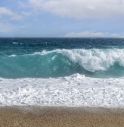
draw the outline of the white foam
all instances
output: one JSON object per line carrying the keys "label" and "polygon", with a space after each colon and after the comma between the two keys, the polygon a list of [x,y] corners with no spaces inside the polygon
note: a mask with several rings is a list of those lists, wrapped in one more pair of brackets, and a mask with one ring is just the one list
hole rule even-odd
{"label": "white foam", "polygon": [[39,105],[46,106],[44,105],[51,106],[61,106],[90,106],[119,107],[124,106],[124,78],[120,78],[116,79],[112,78],[108,79],[103,79],[91,78],[87,77],[77,74],[74,75],[66,77],[55,78],[43,79],[39,78],[39,79],[34,78],[18,79],[5,79],[1,78],[0,81],[0,105],[2,106],[9,105],[7,106],[16,105]]}
{"label": "white foam", "polygon": [[[67,50],[69,49],[65,49],[61,50],[55,50],[54,52],[60,53],[67,57],[72,61],[75,63],[77,63],[85,69],[92,72],[99,71],[104,71],[111,67],[112,66],[116,63],[117,63],[121,66],[124,66],[124,49],[75,49]],[[41,53],[44,54],[46,53],[44,52],[43,52]],[[47,53],[48,53],[50,52],[46,52]]]}

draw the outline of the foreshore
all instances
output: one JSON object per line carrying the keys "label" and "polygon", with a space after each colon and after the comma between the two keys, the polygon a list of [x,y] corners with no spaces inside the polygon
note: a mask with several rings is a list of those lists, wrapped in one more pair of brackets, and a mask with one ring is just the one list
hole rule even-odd
{"label": "foreshore", "polygon": [[0,127],[124,127],[124,109],[106,108],[102,108],[76,107],[39,107],[35,106],[19,107],[15,106],[13,107],[0,107]]}

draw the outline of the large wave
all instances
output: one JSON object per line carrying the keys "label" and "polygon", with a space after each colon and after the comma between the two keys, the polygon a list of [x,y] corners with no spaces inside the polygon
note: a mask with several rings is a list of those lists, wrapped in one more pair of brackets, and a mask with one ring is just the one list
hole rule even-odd
{"label": "large wave", "polygon": [[72,62],[78,64],[88,71],[94,72],[97,71],[101,71],[99,70],[103,71],[106,70],[110,67],[117,63],[121,66],[124,66],[124,49],[88,49],[90,50],[86,49],[72,49],[70,50],[64,49],[62,50],[45,51],[44,51],[40,53],[35,53],[35,55],[38,54],[45,55],[53,53],[61,54],[62,55],[69,59]]}
{"label": "large wave", "polygon": [[70,75],[76,73],[80,73],[88,76],[99,77],[110,76],[108,77],[115,76],[124,76],[124,49],[57,49],[55,50],[47,51],[45,50],[41,52],[36,52],[32,54],[18,55],[4,56],[0,56],[0,76],[5,77],[48,77],[65,76]]}

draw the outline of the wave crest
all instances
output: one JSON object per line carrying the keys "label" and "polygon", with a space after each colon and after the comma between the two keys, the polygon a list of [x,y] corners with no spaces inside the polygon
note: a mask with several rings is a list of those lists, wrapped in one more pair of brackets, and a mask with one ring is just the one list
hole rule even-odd
{"label": "wave crest", "polygon": [[[47,51],[45,50],[41,52],[36,52],[32,54],[18,55],[13,55],[9,56],[9,60],[14,66],[18,67],[25,72],[21,72],[24,73],[28,76],[30,75],[26,73],[28,68],[29,73],[38,75],[38,77],[42,76],[49,77],[71,75],[69,74],[80,73],[85,75],[94,76],[92,77],[102,75],[104,78],[104,75],[111,75],[109,76],[116,75],[122,75],[123,77],[124,73],[124,49],[57,49],[55,50]],[[22,73],[20,72],[18,71],[18,73]],[[8,62],[6,61],[5,61],[6,63]]]}
{"label": "wave crest", "polygon": [[61,50],[59,49],[51,51],[42,51],[41,53],[39,52],[34,53],[33,55],[46,55],[52,53],[62,54],[63,55],[73,62],[78,64],[84,68],[85,69],[92,72],[99,71],[104,71],[108,69],[110,67],[117,63],[121,66],[123,66],[124,68],[124,49],[74,49],[70,50],[64,49]]}

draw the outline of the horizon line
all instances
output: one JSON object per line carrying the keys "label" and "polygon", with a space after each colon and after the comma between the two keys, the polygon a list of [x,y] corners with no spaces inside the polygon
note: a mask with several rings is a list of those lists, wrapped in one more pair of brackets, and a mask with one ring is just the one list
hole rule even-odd
{"label": "horizon line", "polygon": [[14,36],[16,37],[10,36],[0,36],[0,40],[2,38],[70,38],[74,39],[72,38],[79,39],[77,38],[82,39],[90,38],[93,39],[91,38],[95,39],[99,38],[98,39],[100,38],[103,39],[101,38],[106,39],[124,39],[124,37],[55,37],[45,36],[47,37],[43,36],[45,37],[36,36],[38,37],[32,36],[33,37],[29,36]]}

